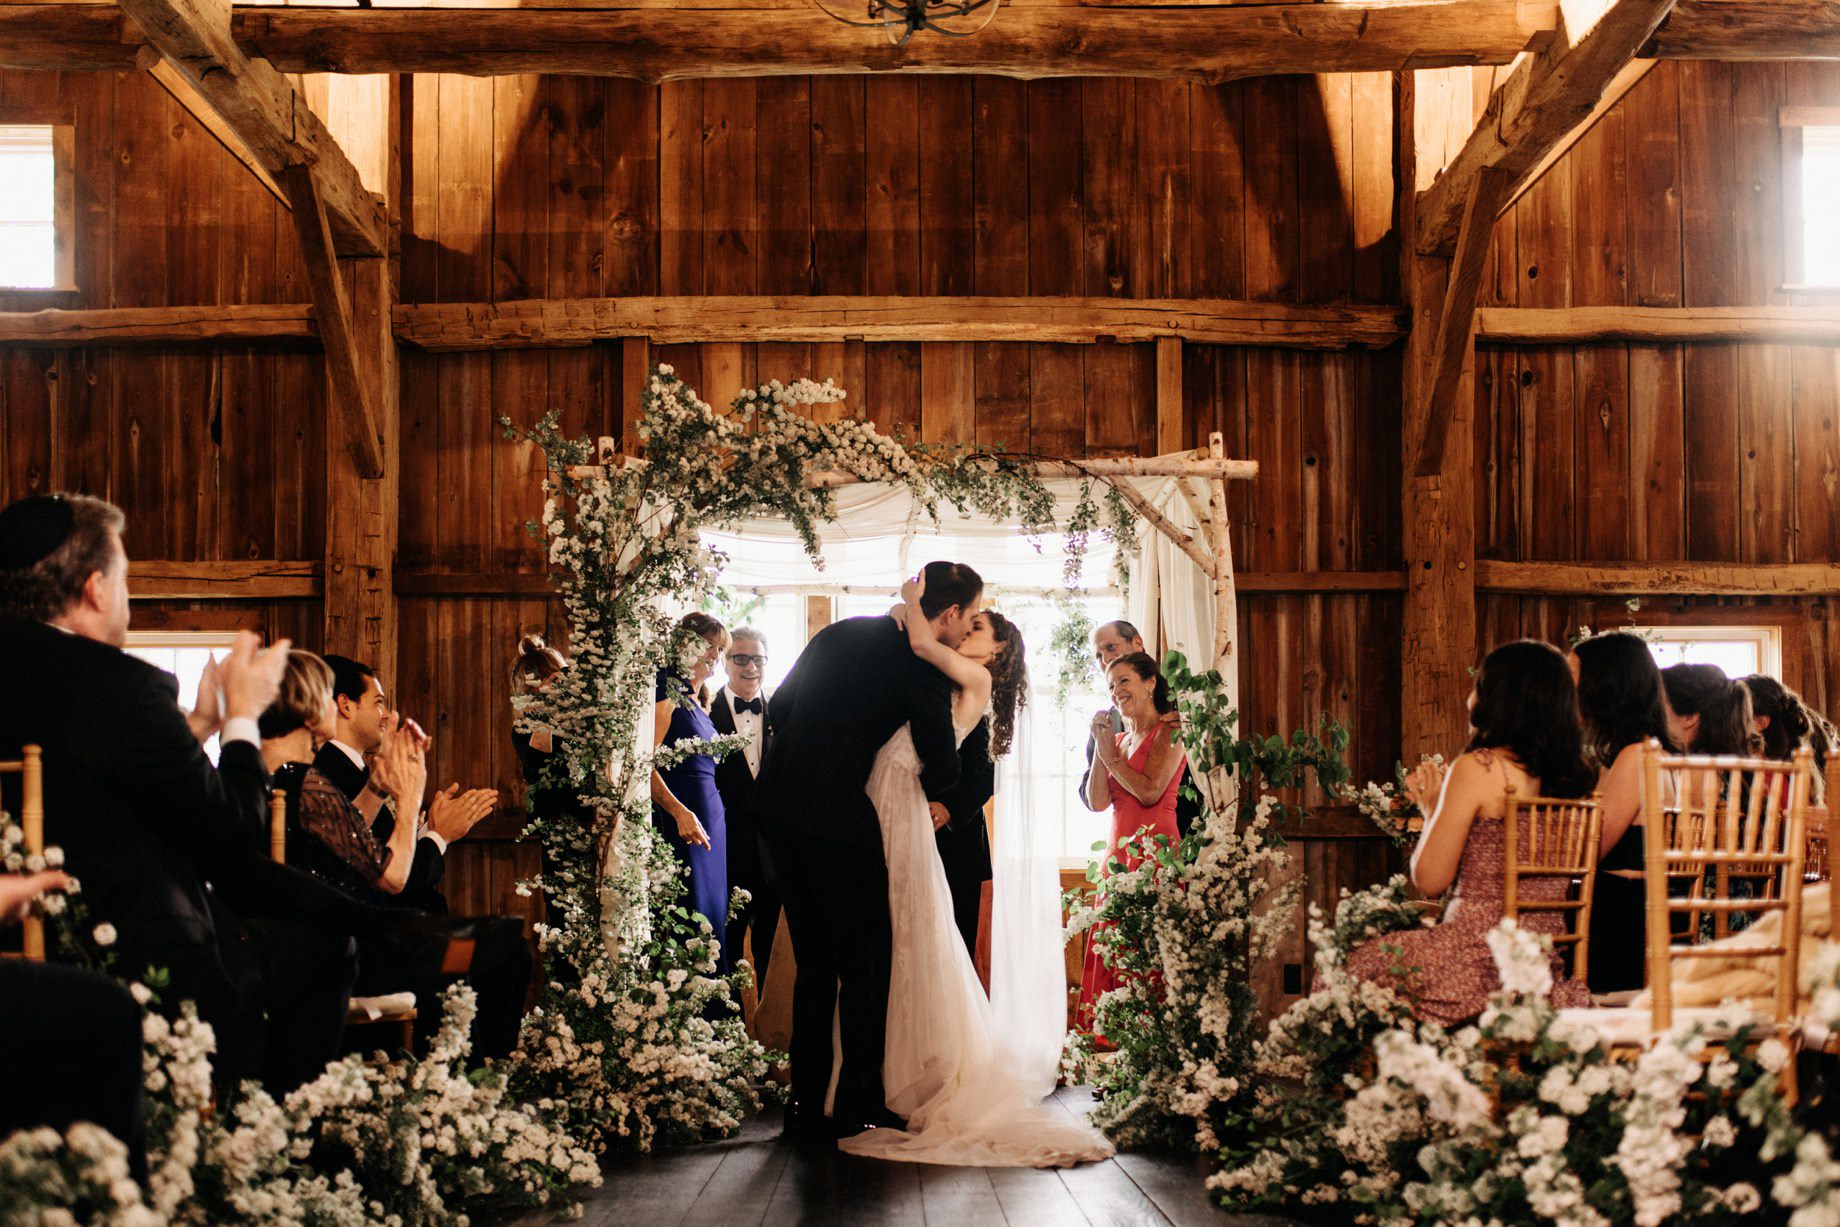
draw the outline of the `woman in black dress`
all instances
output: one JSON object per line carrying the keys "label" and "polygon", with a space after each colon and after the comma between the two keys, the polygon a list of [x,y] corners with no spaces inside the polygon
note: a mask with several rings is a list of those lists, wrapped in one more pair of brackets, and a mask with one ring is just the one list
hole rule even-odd
{"label": "woman in black dress", "polygon": [[1644,987],[1646,942],[1642,808],[1641,747],[1651,737],[1668,752],[1675,752],[1660,670],[1646,642],[1636,635],[1618,632],[1595,636],[1578,643],[1571,654],[1588,749],[1598,768],[1601,815],[1600,851],[1590,930],[1589,986],[1594,993],[1626,992]]}

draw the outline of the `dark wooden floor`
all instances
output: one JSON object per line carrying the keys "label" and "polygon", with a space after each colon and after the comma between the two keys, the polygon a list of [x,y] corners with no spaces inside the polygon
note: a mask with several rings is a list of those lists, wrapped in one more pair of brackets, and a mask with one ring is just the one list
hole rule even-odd
{"label": "dark wooden floor", "polygon": [[[887,1163],[829,1152],[813,1153],[779,1140],[779,1114],[772,1110],[726,1141],[661,1155],[613,1157],[605,1168],[605,1185],[587,1197],[583,1222],[591,1227],[753,1227],[834,1224],[838,1227],[981,1227],[985,1224],[1019,1227],[1158,1227],[1208,1224],[1212,1227],[1284,1227],[1288,1219],[1228,1215],[1215,1209],[1206,1197],[1202,1165],[1173,1157],[1123,1154],[1108,1162],[1064,1170],[980,1169]],[[1083,1112],[1090,1102],[1084,1091],[1063,1088],[1056,1098],[1070,1112]],[[553,1213],[542,1210],[508,1222],[503,1227],[537,1227],[554,1221]]]}

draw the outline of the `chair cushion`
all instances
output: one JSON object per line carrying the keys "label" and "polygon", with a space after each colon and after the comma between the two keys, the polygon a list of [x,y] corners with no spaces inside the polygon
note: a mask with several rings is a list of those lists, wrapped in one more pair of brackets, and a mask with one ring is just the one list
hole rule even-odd
{"label": "chair cushion", "polygon": [[354,996],[350,999],[349,1018],[362,1018],[367,1021],[376,1021],[387,1016],[401,1014],[416,1009],[416,995],[412,992],[404,991],[375,997],[362,997]]}

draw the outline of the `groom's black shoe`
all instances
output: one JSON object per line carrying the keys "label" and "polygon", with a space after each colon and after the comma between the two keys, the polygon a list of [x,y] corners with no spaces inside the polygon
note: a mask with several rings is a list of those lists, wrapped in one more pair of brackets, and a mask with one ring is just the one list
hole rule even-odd
{"label": "groom's black shoe", "polygon": [[819,1113],[801,1111],[798,1104],[788,1102],[785,1113],[785,1125],[781,1138],[803,1148],[828,1148],[833,1146],[837,1135],[832,1119]]}

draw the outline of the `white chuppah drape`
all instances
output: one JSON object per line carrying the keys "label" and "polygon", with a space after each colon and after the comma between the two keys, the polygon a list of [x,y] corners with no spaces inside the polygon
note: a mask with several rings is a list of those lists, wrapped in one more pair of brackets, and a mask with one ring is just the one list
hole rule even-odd
{"label": "white chuppah drape", "polygon": [[[902,486],[856,484],[836,491],[837,518],[819,526],[824,564],[821,570],[807,557],[790,522],[766,517],[727,531],[706,533],[705,541],[727,555],[723,584],[741,591],[764,587],[894,593],[900,582],[929,561],[951,559],[974,567],[994,591],[1061,588],[1065,555],[1058,540],[1031,543],[1012,522],[994,521],[943,507],[936,526]],[[1032,804],[1032,780],[1009,764],[1029,761],[1024,748],[1034,729],[1026,717],[1018,723],[1016,751],[1000,766],[993,850],[991,1002],[998,1033],[1011,1048],[1016,1065],[1045,1096],[1054,1087],[1065,1026],[1066,1001],[1058,867],[1059,824]],[[1198,668],[1209,663],[1214,630],[1212,580],[1152,527],[1140,522],[1140,535],[1130,556],[1127,616],[1140,626],[1153,653],[1176,647]],[[1133,485],[1176,524],[1195,531],[1194,519],[1169,478],[1137,479]],[[1095,588],[1112,584],[1113,546],[1095,531],[1086,552],[1083,580]],[[1044,481],[1055,500],[1055,521],[1063,523],[1077,504],[1081,483],[1076,478]]]}

